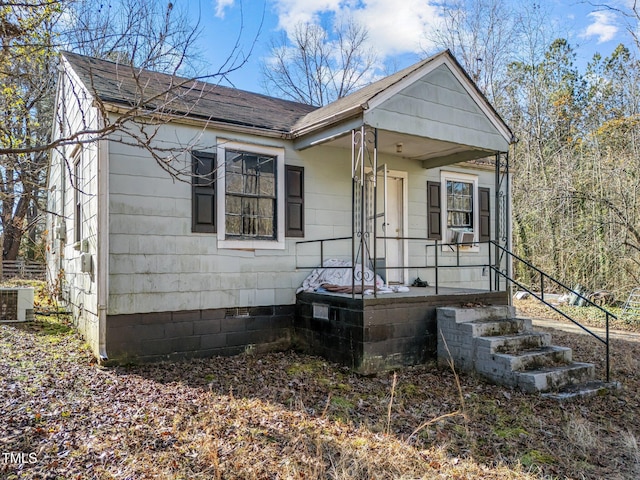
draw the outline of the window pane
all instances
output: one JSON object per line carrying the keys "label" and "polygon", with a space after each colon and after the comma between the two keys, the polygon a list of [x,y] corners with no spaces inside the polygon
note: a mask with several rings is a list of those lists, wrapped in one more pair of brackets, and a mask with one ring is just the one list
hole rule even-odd
{"label": "window pane", "polygon": [[243,177],[241,174],[237,174],[228,172],[226,174],[226,193],[243,193]]}
{"label": "window pane", "polygon": [[260,163],[260,171],[262,175],[269,175],[273,176],[275,173],[275,161],[274,157],[262,157],[259,159]]}
{"label": "window pane", "polygon": [[454,181],[447,181],[447,222],[449,227],[471,229],[473,226],[472,217],[473,219],[473,183]]}
{"label": "window pane", "polygon": [[258,163],[258,157],[252,154],[248,154],[244,153],[244,173],[248,175],[258,175],[259,170]]}
{"label": "window pane", "polygon": [[242,198],[237,196],[227,196],[226,201],[226,213],[238,215],[242,214]]}
{"label": "window pane", "polygon": [[258,194],[258,176],[256,175],[245,175],[245,180],[244,193],[254,195]]}
{"label": "window pane", "polygon": [[274,197],[276,195],[275,190],[275,176],[271,173],[261,173],[260,180],[260,189],[259,194],[261,195]]}
{"label": "window pane", "polygon": [[255,236],[256,234],[256,219],[257,218],[253,217],[244,216],[242,221],[243,225],[243,229],[242,233],[245,235],[250,236]]}
{"label": "window pane", "polygon": [[241,235],[241,217],[233,215],[227,215],[225,221],[225,225],[226,233],[230,235]]}
{"label": "window pane", "polygon": [[243,154],[239,152],[227,150],[225,154],[226,170],[228,172],[238,173],[242,173],[242,169],[243,161],[242,163]]}
{"label": "window pane", "polygon": [[274,201],[271,199],[259,199],[259,211],[258,213],[260,217],[268,217],[272,218],[274,211]]}
{"label": "window pane", "polygon": [[273,222],[272,218],[260,218],[258,225],[258,235],[268,237],[274,237]]}
{"label": "window pane", "polygon": [[242,199],[242,214],[245,216],[253,216],[257,215],[258,199],[254,198],[246,198],[246,197]]}

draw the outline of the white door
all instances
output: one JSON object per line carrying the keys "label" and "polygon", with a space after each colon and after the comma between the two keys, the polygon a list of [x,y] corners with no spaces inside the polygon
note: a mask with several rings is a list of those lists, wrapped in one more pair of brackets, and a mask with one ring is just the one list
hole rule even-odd
{"label": "white door", "polygon": [[[377,197],[375,217],[377,239],[375,256],[388,268],[379,274],[386,279],[386,284],[405,284],[405,275],[404,240],[397,240],[398,237],[404,237],[404,177],[391,171],[390,173],[384,164],[377,172]],[[374,218],[372,211],[369,220]]]}

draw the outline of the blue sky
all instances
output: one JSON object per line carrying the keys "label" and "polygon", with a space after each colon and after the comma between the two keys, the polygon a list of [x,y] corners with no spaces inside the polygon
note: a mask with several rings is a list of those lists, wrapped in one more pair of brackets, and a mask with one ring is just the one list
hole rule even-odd
{"label": "blue sky", "polygon": [[[317,21],[348,13],[368,28],[371,46],[388,67],[399,69],[418,61],[430,47],[425,33],[434,28],[438,20],[438,4],[441,0],[183,0],[175,2],[186,7],[191,15],[199,15],[203,32],[199,46],[205,61],[214,68],[219,68],[239,40],[239,52],[246,54],[251,53],[247,64],[239,70],[229,75],[228,82],[237,88],[257,92],[264,92],[260,80],[260,64],[269,54],[269,42],[272,37],[290,32],[296,23]],[[583,67],[596,51],[607,57],[620,42],[631,47],[632,43],[623,21],[612,12],[596,9],[586,1],[574,0],[538,0],[549,20],[546,25],[554,38],[567,37],[578,53],[578,66]],[[613,0],[608,3],[624,6],[633,0]],[[514,0],[513,6],[530,0]]]}

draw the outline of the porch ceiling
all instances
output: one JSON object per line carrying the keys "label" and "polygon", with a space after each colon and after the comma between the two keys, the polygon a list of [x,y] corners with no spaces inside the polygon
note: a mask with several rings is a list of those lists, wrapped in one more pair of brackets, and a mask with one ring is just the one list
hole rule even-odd
{"label": "porch ceiling", "polygon": [[[378,153],[397,156],[422,162],[423,168],[431,168],[487,157],[495,154],[495,151],[474,148],[470,146],[402,133],[378,129]],[[326,145],[339,148],[350,149],[352,140],[350,132],[341,136],[335,137],[323,143]]]}

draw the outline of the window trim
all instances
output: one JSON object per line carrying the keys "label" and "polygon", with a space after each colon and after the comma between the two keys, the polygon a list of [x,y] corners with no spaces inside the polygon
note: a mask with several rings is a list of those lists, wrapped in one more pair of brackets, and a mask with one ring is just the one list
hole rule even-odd
{"label": "window trim", "polygon": [[83,240],[82,236],[83,230],[83,212],[81,183],[82,181],[82,149],[79,149],[74,155],[73,162],[74,170],[73,172],[74,178],[72,186],[74,187],[74,243],[79,244]]}
{"label": "window trim", "polygon": [[[221,192],[217,197],[216,213],[218,221],[217,232],[217,248],[238,249],[260,249],[285,250],[285,149],[280,147],[266,146],[222,139],[218,139],[217,148],[218,172],[216,186],[217,192]],[[227,149],[276,157],[276,205],[276,238],[272,240],[266,239],[243,239],[235,237],[227,238],[225,216],[226,196],[226,165],[225,154]]]}
{"label": "window trim", "polygon": [[[472,184],[473,197],[472,214],[474,242],[479,242],[479,207],[478,176],[476,175],[447,171],[441,171],[441,230],[443,243],[449,243],[453,242],[453,232],[458,230],[448,227],[448,210],[447,181],[454,181],[468,183]],[[459,247],[466,251],[479,252],[479,245],[477,243],[469,247]]]}

